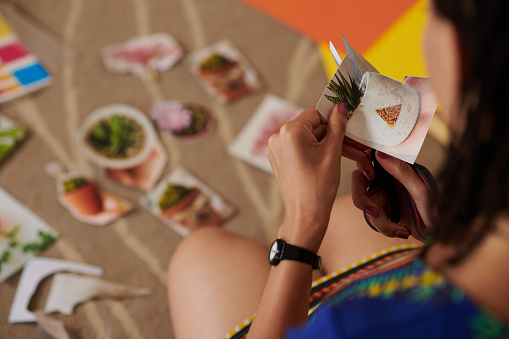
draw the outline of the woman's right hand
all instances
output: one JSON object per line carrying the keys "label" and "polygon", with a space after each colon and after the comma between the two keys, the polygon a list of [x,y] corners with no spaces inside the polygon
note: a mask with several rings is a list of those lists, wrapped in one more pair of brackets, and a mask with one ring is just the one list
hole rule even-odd
{"label": "woman's right hand", "polygon": [[428,230],[435,223],[436,213],[432,197],[424,181],[413,169],[409,164],[401,160],[378,151],[376,151],[376,158],[382,167],[397,180],[397,185],[398,194],[402,203],[400,223],[391,222],[390,217],[390,213],[389,202],[386,195],[381,191],[376,191],[370,196],[367,195],[367,191],[372,179],[365,175],[361,165],[359,163],[359,168],[352,173],[351,189],[353,202],[356,207],[365,212],[370,221],[377,230],[386,236],[391,237],[407,238],[411,235],[418,240],[423,241],[417,231],[411,208],[406,197],[402,185],[406,188],[413,199],[418,213],[417,217],[420,221]]}

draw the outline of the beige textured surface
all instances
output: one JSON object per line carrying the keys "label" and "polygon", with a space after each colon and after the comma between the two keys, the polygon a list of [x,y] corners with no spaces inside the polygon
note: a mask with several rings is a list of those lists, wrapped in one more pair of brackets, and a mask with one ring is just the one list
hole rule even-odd
{"label": "beige textured surface", "polygon": [[[61,239],[43,255],[99,265],[105,269],[104,278],[142,287],[150,287],[154,292],[153,296],[119,301],[94,301],[77,307],[73,316],[55,315],[62,319],[74,338],[104,338],[108,332],[115,338],[173,338],[166,299],[166,268],[170,258],[181,238],[140,207],[132,214],[104,228],[98,228],[78,222],[57,202],[53,180],[44,174],[43,167],[47,162],[59,160],[69,168],[97,176],[103,187],[137,203],[140,193],[104,180],[95,168],[83,160],[77,152],[74,140],[76,129],[87,114],[97,107],[114,103],[126,103],[147,112],[155,102],[161,99],[179,99],[198,103],[211,107],[218,121],[217,129],[206,139],[194,144],[183,143],[164,134],[162,139],[170,158],[165,174],[177,165],[183,165],[237,207],[240,212],[224,227],[252,238],[267,241],[272,238],[282,217],[283,210],[276,184],[272,176],[230,157],[226,149],[267,93],[273,93],[303,107],[315,105],[327,81],[324,75],[317,50],[310,41],[260,13],[235,0],[41,0],[17,0],[12,2],[45,31],[75,49],[76,57],[65,57],[62,66],[55,74],[55,84],[34,95],[24,98],[2,107],[3,113],[15,119],[30,129],[32,135],[0,169],[0,184],[61,233]],[[183,64],[161,75],[157,82],[145,83],[133,76],[105,73],[99,53],[103,46],[124,41],[138,35],[165,31],[175,36],[189,52],[226,38],[231,39],[255,66],[266,85],[265,89],[231,104],[224,106],[209,98],[192,77]],[[37,332],[34,324],[7,324],[7,318],[20,273],[0,285],[0,338],[34,338]],[[436,169],[441,147],[430,138],[426,143],[420,160]],[[340,191],[348,192],[351,163],[344,162],[345,172]],[[42,301],[49,285],[47,280],[41,289]]]}

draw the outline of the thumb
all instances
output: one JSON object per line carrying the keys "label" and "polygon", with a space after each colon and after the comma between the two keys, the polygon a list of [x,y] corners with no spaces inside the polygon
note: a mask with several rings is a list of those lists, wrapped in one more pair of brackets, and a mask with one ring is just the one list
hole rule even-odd
{"label": "thumb", "polygon": [[[330,143],[332,147],[337,147],[342,145],[346,129],[347,121],[347,116],[346,118],[347,111],[345,103],[341,102],[334,106],[331,113],[329,117],[327,129],[327,143]],[[338,148],[341,149],[341,147]]]}

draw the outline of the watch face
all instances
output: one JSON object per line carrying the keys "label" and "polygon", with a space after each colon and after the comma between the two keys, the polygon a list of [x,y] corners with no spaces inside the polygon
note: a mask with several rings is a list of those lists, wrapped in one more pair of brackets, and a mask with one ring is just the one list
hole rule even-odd
{"label": "watch face", "polygon": [[277,241],[274,241],[271,247],[269,254],[269,260],[272,261],[274,260],[278,251],[278,245]]}

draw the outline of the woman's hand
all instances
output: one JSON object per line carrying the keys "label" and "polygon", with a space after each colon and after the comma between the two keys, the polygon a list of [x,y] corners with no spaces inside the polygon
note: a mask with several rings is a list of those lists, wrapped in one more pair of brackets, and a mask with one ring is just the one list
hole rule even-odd
{"label": "woman's hand", "polygon": [[352,186],[351,188],[353,201],[356,207],[366,212],[371,222],[380,232],[386,236],[391,237],[407,238],[411,235],[418,240],[424,241],[418,234],[410,206],[403,190],[402,185],[406,188],[413,199],[418,213],[417,219],[428,228],[432,226],[436,217],[436,213],[431,195],[424,181],[412,168],[409,164],[401,160],[378,151],[376,151],[376,158],[382,167],[398,181],[397,188],[398,194],[402,203],[400,223],[395,223],[390,220],[390,212],[389,203],[385,194],[379,191],[374,193],[370,198],[367,194],[367,191],[370,181],[361,171],[361,169],[355,170],[352,174]]}
{"label": "woman's hand", "polygon": [[334,107],[327,123],[314,107],[307,108],[297,117],[283,126],[278,134],[271,135],[266,152],[281,192],[285,210],[285,221],[281,227],[279,235],[289,243],[306,248],[316,253],[320,245],[326,230],[332,207],[340,181],[342,146],[347,122],[346,115],[346,106],[342,102]]}

